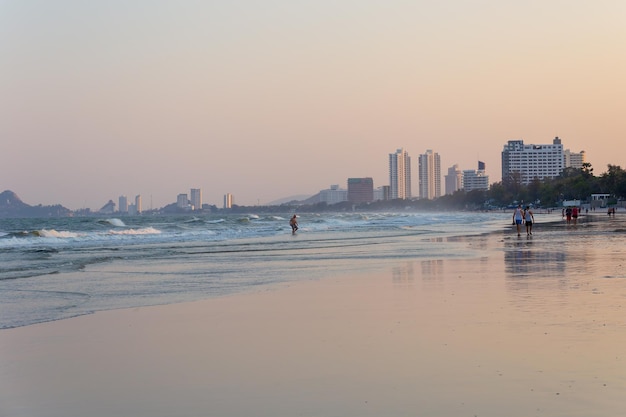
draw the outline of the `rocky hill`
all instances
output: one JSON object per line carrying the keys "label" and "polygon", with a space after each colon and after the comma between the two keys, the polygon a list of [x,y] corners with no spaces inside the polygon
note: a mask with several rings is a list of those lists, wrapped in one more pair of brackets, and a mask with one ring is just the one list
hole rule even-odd
{"label": "rocky hill", "polygon": [[12,218],[35,217],[62,217],[71,216],[72,211],[60,205],[46,206],[39,205],[35,206],[32,206],[23,202],[13,191],[7,190],[0,193],[0,218]]}

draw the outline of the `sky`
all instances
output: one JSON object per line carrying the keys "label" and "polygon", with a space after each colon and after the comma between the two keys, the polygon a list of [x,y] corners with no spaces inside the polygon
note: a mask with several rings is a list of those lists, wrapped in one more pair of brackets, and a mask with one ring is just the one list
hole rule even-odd
{"label": "sky", "polygon": [[175,203],[177,195],[201,187],[204,203],[222,206],[224,193],[232,193],[236,205],[257,205],[296,195],[312,195],[337,183],[345,189],[349,177],[373,177],[375,187],[388,185],[388,157],[399,148],[406,149],[413,161],[413,195],[417,194],[417,158],[429,148],[440,154],[442,175],[455,163],[462,169],[476,169],[478,160],[484,161],[491,182],[501,181],[501,151],[508,140],[519,139],[531,144],[550,144],[556,135],[571,152],[584,151],[597,176],[606,171],[608,163],[626,168],[626,2],[621,0],[435,1],[355,0],[169,1],[0,0],[0,191],[13,190],[27,204],[61,204],[70,209],[99,208],[122,195],[142,195],[144,209]]}

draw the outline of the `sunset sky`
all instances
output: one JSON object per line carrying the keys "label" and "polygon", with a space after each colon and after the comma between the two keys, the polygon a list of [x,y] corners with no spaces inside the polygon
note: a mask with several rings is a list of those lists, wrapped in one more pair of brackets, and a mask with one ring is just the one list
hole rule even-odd
{"label": "sunset sky", "polygon": [[375,187],[388,185],[388,155],[403,146],[413,159],[413,194],[417,192],[417,156],[429,149],[440,153],[442,173],[457,162],[461,169],[475,169],[478,159],[486,162],[490,182],[501,181],[500,151],[508,140],[521,139],[526,143],[546,144],[559,135],[565,148],[578,153],[584,149],[596,175],[605,172],[608,163],[626,168],[626,1],[414,1],[366,0],[166,1],[0,0],[0,190],[14,190],[27,204],[61,204],[71,209],[87,207],[96,210],[110,200],[142,194],[145,208],[162,207],[193,188],[202,188],[204,202],[221,206],[224,193],[233,193],[236,205],[255,205],[294,195],[313,194],[336,183],[345,188],[348,177],[373,177]]}

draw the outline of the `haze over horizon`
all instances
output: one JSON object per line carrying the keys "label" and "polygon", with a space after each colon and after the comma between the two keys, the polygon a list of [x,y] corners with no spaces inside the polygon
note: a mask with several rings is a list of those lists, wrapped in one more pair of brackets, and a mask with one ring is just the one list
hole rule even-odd
{"label": "haze over horizon", "polygon": [[405,147],[413,160],[413,195],[417,190],[417,156],[430,148],[441,155],[442,176],[455,162],[463,169],[475,169],[478,160],[485,161],[491,184],[500,180],[500,155],[506,141],[521,138],[525,143],[546,144],[559,135],[566,150],[585,153],[597,176],[606,171],[607,164],[626,166],[626,122],[621,112],[626,106],[626,2],[618,1],[437,2],[355,1],[331,2],[325,1],[209,2],[153,0],[90,2],[75,0],[7,0],[0,3],[0,191],[13,190],[28,204],[61,204],[73,210],[85,207],[97,209],[109,200],[142,194],[144,207],[163,207],[191,188],[202,188],[204,202],[221,206],[223,195],[231,192],[239,205],[265,204],[290,195],[311,195],[336,183],[345,188],[347,177],[373,177],[375,187],[388,184],[388,154]]}

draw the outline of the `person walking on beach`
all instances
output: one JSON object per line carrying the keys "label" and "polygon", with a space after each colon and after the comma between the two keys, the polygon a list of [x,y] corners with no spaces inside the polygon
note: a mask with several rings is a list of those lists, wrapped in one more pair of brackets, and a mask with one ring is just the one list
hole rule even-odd
{"label": "person walking on beach", "polygon": [[577,224],[577,220],[579,212],[579,210],[577,206],[574,206],[572,209],[572,214],[573,224],[575,225]]}
{"label": "person walking on beach", "polygon": [[567,224],[569,224],[571,223],[572,213],[572,209],[571,207],[567,207],[565,211],[566,216],[566,220]]}
{"label": "person walking on beach", "polygon": [[290,220],[289,223],[292,229],[292,234],[296,234],[294,233],[298,230],[298,226],[297,217],[295,213]]}
{"label": "person walking on beach", "polygon": [[522,211],[521,205],[518,205],[513,214],[513,224],[515,224],[517,229],[517,233],[518,237],[520,236],[522,221],[523,223],[523,209]]}
{"label": "person walking on beach", "polygon": [[524,212],[524,218],[526,227],[527,235],[528,236],[532,235],[532,226],[534,222],[534,218],[533,213],[529,206],[526,206],[526,208]]}

